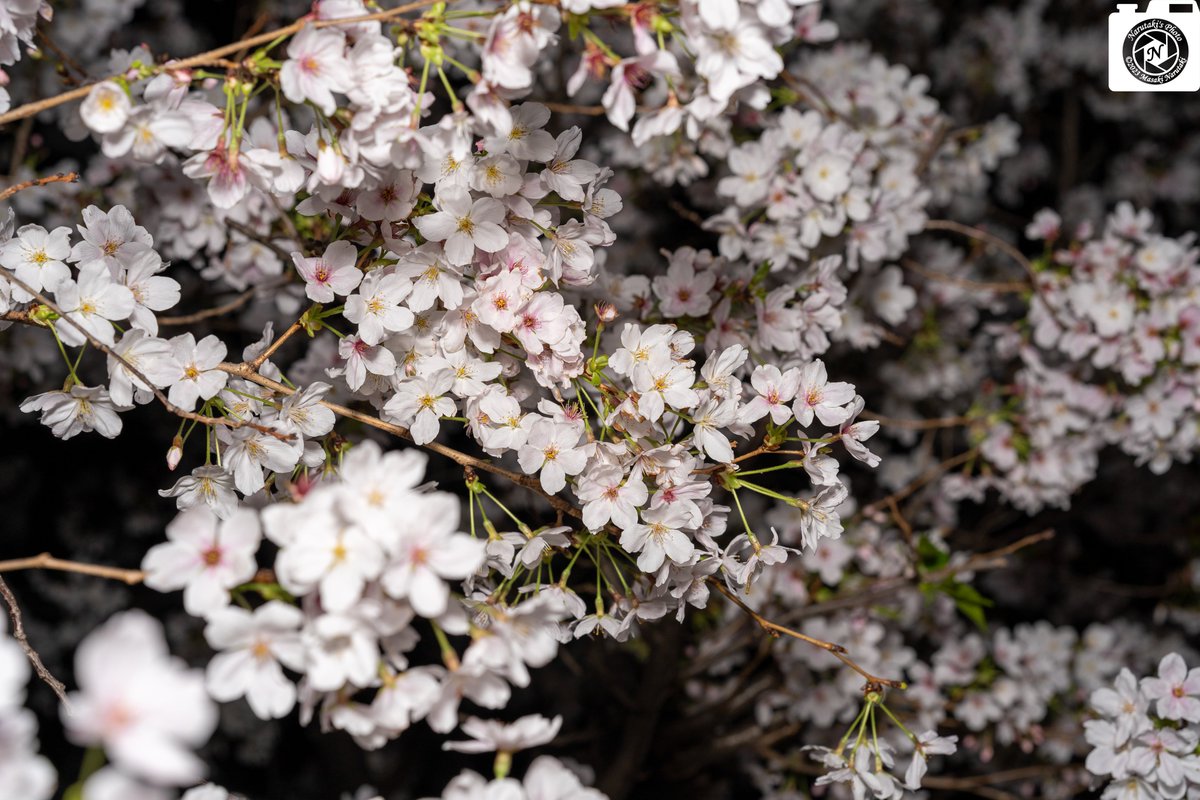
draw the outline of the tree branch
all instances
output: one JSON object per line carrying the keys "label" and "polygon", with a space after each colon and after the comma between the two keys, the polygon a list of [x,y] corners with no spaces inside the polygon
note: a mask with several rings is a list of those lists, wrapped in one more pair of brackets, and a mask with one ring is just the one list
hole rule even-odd
{"label": "tree branch", "polygon": [[772,636],[786,635],[825,650],[863,677],[867,683],[865,691],[877,691],[882,687],[904,689],[908,686],[905,682],[876,676],[867,671],[846,655],[846,650],[843,646],[811,637],[766,619],[751,608],[731,591],[718,579],[709,577],[708,582],[755,621],[762,629]]}
{"label": "tree branch", "polygon": [[88,331],[69,317],[55,304],[43,295],[35,291],[6,268],[0,266],[0,275],[27,292],[35,299],[58,315],[61,321],[70,325],[96,349],[117,361],[131,374],[149,388],[155,397],[170,413],[185,419],[208,425],[220,425],[234,429],[247,427],[284,441],[291,441],[291,435],[251,421],[212,417],[186,410],[172,403],[163,392],[154,385],[146,376],[110,347],[96,338]]}
{"label": "tree branch", "polygon": [[[316,28],[320,28],[393,18],[402,14],[434,5],[438,0],[417,0],[389,10],[354,17],[314,21],[306,16],[285,27],[270,31],[181,60],[169,61],[155,68],[154,73],[180,70],[213,64],[222,61],[224,57],[258,45],[269,44],[277,39],[297,33],[310,23]],[[90,83],[52,97],[22,105],[0,116],[0,125],[35,115],[63,104],[86,97],[96,84]]]}
{"label": "tree branch", "polygon": [[77,573],[120,581],[129,585],[135,585],[144,581],[145,573],[141,570],[127,569],[69,561],[53,557],[50,553],[45,552],[36,556],[12,560],[0,561],[0,573],[35,569]]}
{"label": "tree branch", "polygon": [[[572,504],[558,496],[545,492],[542,488],[539,479],[503,468],[491,461],[472,456],[437,442],[430,442],[420,446],[450,459],[461,466],[497,475],[532,491],[545,498],[554,509],[577,519],[582,519],[582,512]],[[413,441],[407,428],[386,422],[376,417],[331,402],[321,401],[322,405],[340,416],[351,419],[407,440]],[[249,363],[222,363],[216,368],[284,395],[292,395],[295,390],[257,373]]]}
{"label": "tree branch", "polygon": [[929,280],[948,284],[969,290],[1002,293],[1020,293],[1033,289],[1032,284],[1024,281],[1004,282],[981,282],[955,276],[931,270],[911,259],[902,259],[901,263],[907,269]]}
{"label": "tree branch", "polygon": [[260,293],[285,285],[290,281],[290,277],[278,279],[252,287],[246,290],[228,302],[219,306],[184,315],[157,317],[158,323],[163,326],[180,326],[192,324],[207,319],[222,316],[237,310],[250,302]]}
{"label": "tree branch", "polygon": [[16,184],[9,187],[0,192],[0,202],[5,200],[21,191],[31,188],[56,183],[73,183],[77,182],[79,177],[77,173],[72,172],[61,173],[41,178],[33,179]]}
{"label": "tree branch", "polygon": [[0,576],[0,594],[6,602],[13,625],[13,637],[24,652],[38,677],[52,689],[66,708],[70,711],[70,705],[65,690],[65,685],[55,677],[44,665],[39,654],[30,644],[25,633],[21,613],[15,597],[6,582]]}
{"label": "tree branch", "polygon": [[1008,567],[1009,557],[1024,549],[1051,539],[1056,535],[1054,529],[1046,529],[994,550],[972,555],[960,564],[947,566],[922,576],[915,574],[879,580],[864,588],[848,594],[801,608],[786,616],[787,621],[794,622],[804,619],[871,604],[912,586],[916,582],[937,583],[967,572],[989,571]]}

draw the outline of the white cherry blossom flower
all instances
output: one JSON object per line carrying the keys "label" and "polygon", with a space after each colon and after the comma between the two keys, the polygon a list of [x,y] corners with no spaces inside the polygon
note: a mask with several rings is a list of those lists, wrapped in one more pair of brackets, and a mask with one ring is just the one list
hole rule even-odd
{"label": "white cherry blossom flower", "polygon": [[455,384],[455,374],[449,369],[438,369],[430,373],[406,379],[401,382],[396,392],[384,407],[384,413],[399,424],[408,427],[415,443],[419,445],[427,443],[435,439],[439,431],[441,418],[454,415],[457,409],[455,401],[445,396]]}
{"label": "white cherry blossom flower", "polygon": [[369,345],[377,345],[390,334],[404,332],[412,326],[415,319],[413,312],[400,304],[409,295],[412,288],[410,280],[395,273],[384,273],[378,270],[367,274],[358,287],[358,291],[347,298],[343,315],[358,326],[358,336]]}
{"label": "white cherry blossom flower", "polygon": [[481,198],[473,200],[465,188],[447,187],[438,192],[436,200],[437,212],[415,218],[414,223],[422,235],[429,241],[443,242],[447,261],[456,267],[471,263],[477,249],[487,253],[494,253],[504,248],[508,242],[508,235],[500,224],[504,220],[506,213],[503,205],[493,198]]}
{"label": "white cherry blossom flower", "polygon": [[186,410],[193,410],[199,400],[211,400],[227,385],[228,374],[216,368],[227,355],[227,347],[215,336],[209,335],[197,343],[192,333],[184,333],[170,340],[172,356],[171,375],[169,382],[168,399],[174,404]]}
{"label": "white cherry blossom flower", "polygon": [[55,328],[64,343],[71,346],[81,346],[87,342],[85,332],[110,347],[115,343],[113,322],[127,319],[134,310],[135,304],[132,292],[126,287],[114,282],[108,270],[94,266],[81,270],[77,282],[70,279],[61,280],[54,289],[57,302],[69,322],[56,322]]}
{"label": "white cherry blossom flower", "polygon": [[294,707],[297,687],[283,674],[282,667],[302,672],[304,665],[304,653],[299,633],[305,617],[298,608],[273,599],[251,612],[236,606],[228,606],[209,615],[205,629],[205,639],[218,653],[209,663],[206,673],[206,686],[211,696],[220,702],[228,702],[244,696],[255,714],[262,719],[282,718]]}
{"label": "white cherry blossom flower", "polygon": [[625,530],[620,537],[620,545],[629,552],[638,554],[637,565],[642,571],[652,573],[658,570],[666,559],[676,564],[686,564],[692,557],[695,550],[693,542],[680,530],[690,525],[690,516],[686,509],[676,504],[642,510],[642,523]]}
{"label": "white cherry blossom flower", "polygon": [[443,749],[465,753],[480,753],[493,752],[514,753],[548,744],[557,736],[562,724],[562,716],[549,719],[540,715],[529,715],[507,724],[495,721],[470,717],[462,723],[462,731],[473,738],[468,741],[452,741],[443,743]]}
{"label": "white cherry blossom flower", "polygon": [[146,574],[145,585],[162,592],[184,589],[184,606],[189,614],[204,617],[230,603],[229,590],[250,580],[258,569],[255,558],[261,538],[257,515],[248,510],[241,510],[222,520],[205,506],[196,506],[180,513],[166,528],[167,541],[150,549],[143,560],[142,567]]}
{"label": "white cherry blossom flower", "polygon": [[[55,291],[58,284],[70,278],[71,274],[65,262],[71,252],[70,228],[60,227],[48,232],[41,225],[25,225],[18,230],[16,236],[0,245],[0,265],[14,272],[17,278],[35,291]],[[32,301],[32,296],[19,286],[13,286],[13,298],[18,302]]]}
{"label": "white cherry blossom flower", "polygon": [[353,292],[363,279],[363,274],[357,267],[358,250],[352,243],[345,241],[338,241],[330,244],[322,256],[304,257],[298,253],[293,253],[292,258],[298,272],[305,282],[305,293],[313,302],[326,303],[333,302],[338,295],[345,296]]}
{"label": "white cherry blossom flower", "polygon": [[88,128],[97,133],[103,134],[112,133],[123,127],[127,123],[132,105],[127,91],[115,81],[103,81],[93,87],[80,107],[81,117]]}
{"label": "white cherry blossom flower", "polygon": [[814,416],[824,425],[829,426],[839,425],[851,417],[851,412],[845,406],[854,399],[854,387],[848,383],[828,381],[826,368],[822,360],[818,359],[801,367],[793,413],[800,425],[806,427],[812,424]]}
{"label": "white cherry blossom flower", "polygon": [[306,27],[290,41],[287,50],[288,59],[284,63],[280,72],[280,85],[286,97],[294,103],[311,102],[326,115],[331,115],[337,110],[333,92],[346,93],[354,86],[354,76],[350,65],[345,58],[345,36],[335,29],[321,29]]}
{"label": "white cherry blossom flower", "polygon": [[70,696],[71,710],[62,709],[63,723],[72,742],[84,746],[101,746],[115,767],[156,784],[191,785],[204,776],[204,766],[193,751],[208,740],[217,723],[216,708],[205,694],[203,674],[170,657],[161,624],[142,611],[127,611],[112,618],[81,643],[75,657],[75,677],[80,689]]}
{"label": "white cherry blossom flower", "polygon": [[1176,653],[1170,653],[1163,658],[1159,664],[1157,676],[1144,678],[1141,683],[1141,690],[1147,699],[1155,702],[1156,713],[1165,720],[1183,720],[1194,723],[1200,722],[1200,667],[1188,670],[1183,658]]}
{"label": "white cherry blossom flower", "polygon": [[573,426],[563,424],[547,419],[539,419],[533,425],[524,445],[518,451],[519,464],[526,474],[534,474],[540,470],[540,484],[547,493],[556,494],[566,487],[566,477],[577,475],[583,470],[587,460],[585,452],[577,447],[580,436],[579,430]]}
{"label": "white cherry blossom flower", "polygon": [[439,493],[420,499],[417,505],[426,522],[403,533],[398,550],[380,579],[384,592],[398,600],[406,600],[419,615],[430,618],[439,618],[447,611],[450,595],[450,581],[463,581],[481,566],[485,558],[485,543],[458,531],[459,501],[451,495]]}

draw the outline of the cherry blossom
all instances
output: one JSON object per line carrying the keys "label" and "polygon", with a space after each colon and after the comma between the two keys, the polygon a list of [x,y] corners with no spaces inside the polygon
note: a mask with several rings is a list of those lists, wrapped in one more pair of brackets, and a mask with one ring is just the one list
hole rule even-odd
{"label": "cherry blossom", "polygon": [[184,606],[189,613],[205,617],[230,603],[229,590],[252,579],[257,568],[255,557],[261,538],[257,516],[250,512],[241,510],[222,520],[206,507],[197,506],[181,513],[166,529],[168,542],[157,545],[149,550],[143,562],[146,585],[159,591],[184,590]]}

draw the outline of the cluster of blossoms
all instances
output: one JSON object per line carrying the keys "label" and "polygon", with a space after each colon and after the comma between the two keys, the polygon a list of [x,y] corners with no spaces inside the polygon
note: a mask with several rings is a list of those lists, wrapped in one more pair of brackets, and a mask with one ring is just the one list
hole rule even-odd
{"label": "cluster of blossoms", "polygon": [[1097,717],[1084,723],[1087,742],[1093,748],[1087,758],[1087,770],[1108,780],[1102,796],[1106,800],[1126,800],[1145,797],[1175,798],[1194,795],[1200,787],[1200,669],[1189,670],[1183,658],[1176,652],[1163,657],[1156,674],[1138,680],[1130,670],[1123,668],[1112,686],[1099,689],[1092,693],[1090,703]]}
{"label": "cluster of blossoms", "polygon": [[974,413],[989,424],[976,435],[987,468],[969,480],[955,479],[950,486],[955,495],[979,497],[986,489],[995,489],[1016,506],[1033,512],[1044,505],[1068,506],[1073,493],[1096,476],[1101,450],[1113,444],[1158,475],[1167,471],[1174,462],[1190,462],[1197,445],[1197,369],[1200,359],[1197,251],[1189,238],[1173,239],[1152,231],[1153,216],[1123,203],[1109,216],[1099,237],[1085,224],[1068,240],[1061,231],[1061,219],[1052,211],[1042,212],[1025,232],[1032,239],[1045,241],[1045,255],[1033,263],[1035,281],[1027,318],[1001,336],[997,352],[1010,356],[1017,365],[1010,383],[980,399]]}
{"label": "cluster of blossoms", "polygon": [[[78,646],[67,738],[108,757],[67,792],[93,800],[228,799],[197,753],[219,727],[217,702],[269,725],[294,715],[376,751],[422,722],[454,753],[495,753],[492,778],[467,770],[446,785],[444,798],[602,799],[588,767],[543,755],[511,778],[513,754],[586,735],[572,717],[513,716],[571,644],[639,653],[654,642],[650,624],[679,625],[700,642],[683,684],[702,712],[733,701],[767,740],[737,762],[767,797],[792,798],[814,755],[831,796],[895,798],[920,790],[933,756],[986,764],[1005,748],[1061,767],[1058,788],[1079,785],[1070,763],[1084,753],[1080,719],[1088,694],[1163,649],[1164,641],[1129,623],[1073,627],[1038,620],[976,632],[990,603],[971,582],[995,561],[949,549],[970,516],[957,503],[993,491],[1021,512],[1062,505],[1097,474],[1102,448],[1115,444],[1159,475],[1196,449],[1200,310],[1194,240],[1153,234],[1153,217],[1119,205],[1099,234],[1081,225],[1068,243],[1056,212],[1042,212],[1025,233],[1046,248],[1016,292],[979,282],[982,258],[919,238],[941,207],[973,218],[1016,191],[1040,162],[1018,151],[1019,127],[1007,116],[957,130],[930,80],[852,43],[817,49],[839,35],[815,0],[468,2],[387,11],[357,0],[317,0],[294,27],[249,41],[235,58],[167,60],[146,45],[104,54],[102,40],[133,18],[137,1],[87,0],[55,33],[80,62],[60,68],[87,81],[86,100],[53,111],[63,133],[100,151],[75,169],[83,181],[14,195],[0,227],[0,327],[7,327],[0,379],[57,438],[120,435],[134,407],[157,405],[182,419],[166,450],[177,514],[135,578],[158,592],[181,591],[202,671],[170,655],[163,625],[140,611],[116,615]],[[1180,796],[1195,789],[1195,691],[1176,655],[1139,688],[1128,671],[1092,702],[1113,723],[1087,722],[1088,770],[1113,778],[1111,797]],[[55,783],[21,699],[30,671],[0,640],[0,708],[17,722],[0,740],[0,795],[48,797]],[[50,7],[41,0],[0,0],[0,66],[13,63]],[[1011,42],[1048,3],[1034,0],[986,15]],[[1031,52],[1025,41],[997,90],[1021,110]],[[664,236],[646,211],[667,195],[692,229]],[[897,424],[866,409],[909,416],[971,398],[963,417]],[[458,466],[450,475],[415,449],[384,450],[375,432],[402,437]],[[165,315],[226,290],[239,294],[195,314]],[[864,1],[840,16],[853,28],[883,9]],[[751,621],[790,638],[768,650]],[[893,493],[864,507],[857,497],[878,486]],[[554,103],[558,86],[591,107]],[[987,27],[970,26],[948,53]],[[1063,60],[1091,69],[1074,49]]]}
{"label": "cluster of blossoms", "polygon": [[9,77],[2,67],[11,65],[20,60],[22,47],[33,49],[34,32],[39,16],[49,18],[52,13],[50,4],[44,0],[13,0],[0,7],[0,113],[7,111],[12,103],[7,88]]}
{"label": "cluster of blossoms", "polygon": [[[959,733],[958,753],[985,766],[1009,749],[1034,755],[1056,767],[1062,785],[1085,790],[1088,778],[1072,762],[1087,754],[1078,733],[1090,693],[1106,685],[1126,666],[1147,667],[1149,655],[1163,646],[1146,628],[1125,623],[1092,625],[1082,631],[1045,622],[996,628],[985,636],[976,631],[961,612],[964,600],[989,601],[961,589],[967,562],[955,566],[950,554],[924,543],[933,561],[924,565],[924,591],[906,590],[891,600],[886,614],[865,609],[828,612],[808,619],[805,606],[833,586],[852,597],[902,580],[904,538],[899,530],[866,521],[850,524],[842,538],[826,541],[800,565],[786,564],[756,585],[757,607],[787,620],[787,609],[795,609],[810,635],[847,644],[863,667],[874,673],[905,677],[908,686],[899,696],[913,731],[949,728]],[[830,654],[793,642],[774,651],[773,659],[783,680],[757,697],[752,720],[767,730],[805,730],[799,741],[828,740],[852,729],[840,752],[816,747],[817,757],[835,769],[827,780],[846,782],[864,781],[868,795],[886,797],[908,778],[899,754],[913,753],[913,735],[898,727],[878,730],[881,752],[877,763],[869,731],[864,738],[862,752],[851,752],[864,708],[852,693],[857,681]],[[689,690],[709,702],[734,691],[749,654],[737,652],[737,627],[732,625],[706,644],[697,658],[706,668]],[[765,772],[753,765],[750,772],[766,797],[785,797],[790,765],[805,752],[799,744],[778,750],[777,767]],[[936,645],[925,657],[909,643],[917,636],[932,636]],[[769,517],[787,537],[787,514],[773,511]],[[930,605],[922,597],[935,589],[939,599]],[[877,774],[880,762],[897,774]],[[933,576],[950,574],[949,584]]]}

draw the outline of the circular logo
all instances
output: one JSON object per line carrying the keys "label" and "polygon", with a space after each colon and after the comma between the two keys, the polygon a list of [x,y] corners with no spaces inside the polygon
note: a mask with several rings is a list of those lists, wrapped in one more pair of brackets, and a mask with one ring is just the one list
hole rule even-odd
{"label": "circular logo", "polygon": [[1144,83],[1158,85],[1167,83],[1179,76],[1187,65],[1189,49],[1187,40],[1182,30],[1172,22],[1161,19],[1150,19],[1142,22],[1132,28],[1125,38],[1123,48],[1124,63],[1131,74]]}

